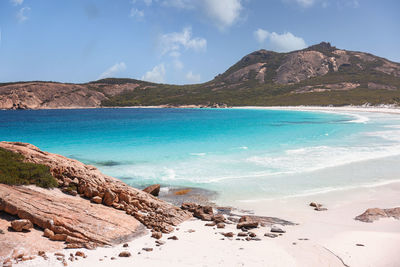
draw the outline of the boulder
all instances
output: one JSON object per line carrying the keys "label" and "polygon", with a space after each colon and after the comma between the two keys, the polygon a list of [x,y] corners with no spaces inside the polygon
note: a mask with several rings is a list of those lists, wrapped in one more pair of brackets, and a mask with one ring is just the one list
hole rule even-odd
{"label": "boulder", "polygon": [[127,251],[122,251],[124,252],[120,252],[118,256],[121,257],[130,257],[131,255],[131,253]]}
{"label": "boulder", "polygon": [[48,238],[51,238],[55,235],[53,231],[47,228],[44,230],[44,234],[43,235]]}
{"label": "boulder", "polygon": [[117,197],[117,195],[112,191],[108,188],[107,188],[104,194],[103,203],[108,206],[112,206],[112,204],[116,201]]}
{"label": "boulder", "polygon": [[22,232],[24,230],[28,230],[34,227],[31,221],[26,219],[21,219],[19,220],[15,220],[11,222],[11,225],[12,229],[18,232]]}
{"label": "boulder", "polygon": [[145,192],[150,194],[154,196],[158,196],[159,194],[161,185],[159,184],[154,184],[149,186],[142,190]]}
{"label": "boulder", "polygon": [[220,229],[225,228],[225,224],[223,223],[218,223],[217,225],[217,229],[218,228]]}
{"label": "boulder", "polygon": [[239,219],[239,223],[237,225],[237,229],[247,228],[248,229],[253,228],[257,228],[259,224],[259,222],[248,216],[243,216]]}
{"label": "boulder", "polygon": [[357,220],[364,222],[368,222],[370,223],[381,218],[385,218],[392,217],[396,219],[400,219],[400,207],[396,207],[396,208],[385,209],[375,208],[371,208],[367,209],[364,213],[354,218]]}
{"label": "boulder", "polygon": [[286,231],[281,228],[277,226],[273,225],[271,228],[270,232],[275,233],[285,233]]}
{"label": "boulder", "polygon": [[204,221],[212,221],[214,217],[213,208],[210,206],[204,206],[198,205],[194,203],[184,203],[181,205],[181,209],[186,210],[187,210],[192,213],[194,217],[198,218]]}
{"label": "boulder", "polygon": [[94,196],[93,198],[92,196],[91,202],[98,204],[101,204],[102,202],[102,198],[98,196]]}
{"label": "boulder", "polygon": [[152,233],[151,237],[156,239],[160,239],[162,237],[162,233],[160,232],[156,232],[156,231]]}
{"label": "boulder", "polygon": [[212,220],[216,223],[221,223],[225,222],[225,218],[224,215],[220,214],[217,214],[213,216]]}
{"label": "boulder", "polygon": [[233,237],[234,235],[234,233],[232,232],[229,232],[225,233],[221,233],[223,236],[228,237]]}

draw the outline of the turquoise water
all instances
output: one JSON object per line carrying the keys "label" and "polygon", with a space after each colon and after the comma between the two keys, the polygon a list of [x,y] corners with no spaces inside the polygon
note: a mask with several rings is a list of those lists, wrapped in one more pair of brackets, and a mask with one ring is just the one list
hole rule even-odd
{"label": "turquoise water", "polygon": [[94,165],[107,174],[118,178],[129,184],[136,186],[158,183],[168,186],[194,186],[218,191],[222,196],[240,199],[245,199],[269,197],[282,197],[338,187],[368,183],[377,181],[377,177],[330,177],[329,179],[315,176],[318,171],[353,162],[396,155],[400,155],[400,120],[397,116],[381,114],[338,114],[330,113],[249,109],[83,109],[81,110],[50,110],[0,111],[0,140],[29,142],[44,150],[74,158],[88,164]]}

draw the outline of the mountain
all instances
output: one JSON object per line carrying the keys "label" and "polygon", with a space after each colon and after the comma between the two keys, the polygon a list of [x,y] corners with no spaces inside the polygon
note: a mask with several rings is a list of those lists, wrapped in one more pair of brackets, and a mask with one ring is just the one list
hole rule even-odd
{"label": "mountain", "polygon": [[257,105],[261,106],[286,105],[359,105],[367,103],[374,104],[400,104],[400,64],[366,53],[339,49],[325,42],[301,50],[285,53],[280,53],[264,50],[259,50],[247,55],[223,73],[218,75],[212,80],[203,84],[179,85],[158,84],[131,79],[104,79],[83,84],[68,84],[52,82],[21,82],[0,84],[0,108],[6,109],[29,108],[66,108],[81,107],[165,105],[169,106],[192,105],[210,106],[217,104],[236,106]]}

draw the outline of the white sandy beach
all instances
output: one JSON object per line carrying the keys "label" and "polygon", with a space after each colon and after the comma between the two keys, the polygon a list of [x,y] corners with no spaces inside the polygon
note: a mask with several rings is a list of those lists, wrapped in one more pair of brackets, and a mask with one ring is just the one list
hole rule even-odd
{"label": "white sandy beach", "polygon": [[[354,220],[356,216],[361,214],[368,208],[389,208],[400,207],[400,177],[393,177],[393,181],[387,184],[360,187],[281,199],[268,199],[253,201],[237,201],[231,204],[237,208],[251,210],[257,215],[282,218],[298,224],[293,226],[284,226],[286,233],[276,238],[265,237],[264,234],[269,232],[269,227],[263,227],[253,230],[262,241],[252,241],[236,240],[238,231],[234,225],[227,225],[226,229],[218,229],[204,226],[205,222],[197,220],[188,221],[179,226],[173,233],[163,236],[161,240],[166,241],[164,245],[157,247],[153,238],[148,234],[129,242],[129,247],[125,248],[120,245],[108,248],[98,248],[94,250],[82,250],[89,257],[72,262],[68,261],[68,266],[206,266],[373,266],[400,266],[400,221],[393,219],[381,219],[372,223],[366,223]],[[400,109],[389,107],[241,107],[250,108],[337,112],[378,112],[400,114]],[[48,253],[50,259],[46,261],[39,257],[31,261],[23,262],[17,265],[24,266],[63,266],[52,253]],[[329,210],[325,211],[315,211],[307,205],[312,201],[321,203]],[[121,251],[129,251],[133,255],[128,258],[117,257]],[[234,238],[225,238],[219,232],[235,232]],[[67,258],[77,250],[62,250]],[[151,252],[142,251],[142,248],[154,248]],[[179,240],[166,239],[174,234]],[[374,165],[365,164],[363,165],[374,169]],[[196,230],[192,233],[189,229]]]}

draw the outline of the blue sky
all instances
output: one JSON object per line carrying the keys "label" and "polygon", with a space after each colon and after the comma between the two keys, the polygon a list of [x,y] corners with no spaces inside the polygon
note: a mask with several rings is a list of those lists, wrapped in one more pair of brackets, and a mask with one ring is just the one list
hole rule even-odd
{"label": "blue sky", "polygon": [[52,0],[0,0],[0,82],[38,80],[69,82],[86,82],[105,77],[125,77],[167,83],[187,84],[208,81],[251,52],[262,48],[281,52],[300,49],[325,40],[339,48],[369,52],[400,63],[400,0],[272,0],[268,1],[256,0]]}

